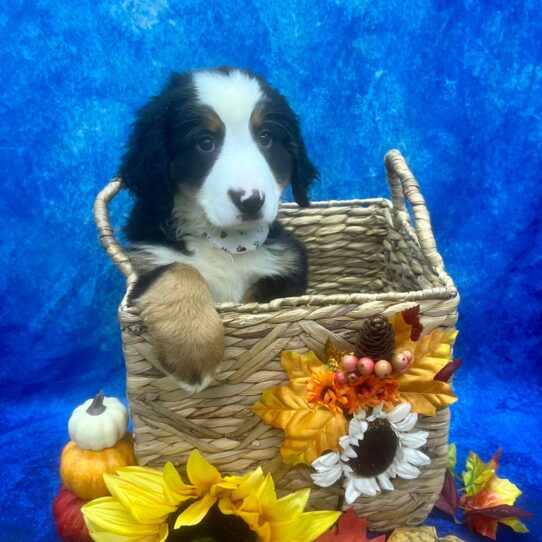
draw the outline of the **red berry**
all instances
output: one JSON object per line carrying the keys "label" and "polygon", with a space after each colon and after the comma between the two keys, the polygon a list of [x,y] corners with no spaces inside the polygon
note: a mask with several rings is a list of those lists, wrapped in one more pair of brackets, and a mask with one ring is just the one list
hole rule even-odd
{"label": "red berry", "polygon": [[348,373],[355,371],[356,371],[358,362],[358,358],[354,355],[350,354],[343,356],[341,364],[345,372]]}
{"label": "red berry", "polygon": [[347,381],[345,373],[343,371],[339,371],[335,374],[334,381],[335,379],[335,384],[341,386],[347,383],[345,382]]}
{"label": "red berry", "polygon": [[358,362],[358,371],[361,375],[366,376],[372,374],[374,371],[375,364],[373,360],[371,358],[367,357],[362,357]]}
{"label": "red berry", "polygon": [[395,353],[392,358],[391,362],[394,370],[398,372],[402,372],[408,367],[409,363],[408,357],[403,353]]}
{"label": "red berry", "polygon": [[391,364],[386,360],[380,360],[376,362],[374,370],[375,374],[379,377],[384,378],[388,376],[392,373],[393,369]]}
{"label": "red berry", "polygon": [[346,377],[348,382],[351,384],[357,380],[359,376],[356,372],[350,372]]}

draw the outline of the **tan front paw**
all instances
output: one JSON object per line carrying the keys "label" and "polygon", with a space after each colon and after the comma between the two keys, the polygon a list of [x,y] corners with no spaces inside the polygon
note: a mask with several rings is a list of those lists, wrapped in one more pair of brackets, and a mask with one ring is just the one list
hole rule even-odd
{"label": "tan front paw", "polygon": [[222,320],[215,309],[208,285],[199,272],[191,266],[180,264],[174,264],[162,270],[135,302],[140,309],[150,335],[162,369],[179,383],[180,387],[191,392],[199,391],[209,385],[223,356],[224,348],[224,333]]}

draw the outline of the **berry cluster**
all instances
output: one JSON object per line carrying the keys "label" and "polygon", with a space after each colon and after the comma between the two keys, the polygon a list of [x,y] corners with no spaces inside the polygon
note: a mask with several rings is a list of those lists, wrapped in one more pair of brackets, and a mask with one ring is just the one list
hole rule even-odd
{"label": "berry cluster", "polygon": [[391,362],[385,359],[381,359],[376,362],[367,356],[359,358],[353,354],[348,354],[343,356],[341,362],[341,369],[336,373],[335,378],[338,384],[351,383],[355,381],[359,376],[367,376],[373,374],[381,378],[387,378],[394,372],[401,374],[407,371],[413,359],[412,351],[406,350],[405,351],[396,353],[391,356]]}

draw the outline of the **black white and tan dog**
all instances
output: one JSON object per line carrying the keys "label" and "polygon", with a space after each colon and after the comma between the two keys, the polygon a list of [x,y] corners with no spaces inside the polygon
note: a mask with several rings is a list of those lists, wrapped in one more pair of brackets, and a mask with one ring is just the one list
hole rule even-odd
{"label": "black white and tan dog", "polygon": [[297,117],[283,96],[258,76],[245,70],[224,67],[173,75],[164,89],[139,111],[118,174],[137,198],[124,231],[130,244],[130,258],[139,276],[131,298],[140,308],[159,355],[162,368],[176,379],[183,388],[194,391],[207,386],[223,354],[223,327],[212,302],[267,302],[275,298],[303,295],[307,284],[307,259],[303,245],[276,221],[280,198],[285,187],[290,183],[295,201],[302,207],[309,206],[308,189],[318,173],[308,157]]}

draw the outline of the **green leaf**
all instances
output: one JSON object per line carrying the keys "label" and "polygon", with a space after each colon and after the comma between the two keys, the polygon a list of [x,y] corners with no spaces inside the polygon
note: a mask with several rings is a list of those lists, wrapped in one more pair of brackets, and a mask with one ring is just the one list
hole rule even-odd
{"label": "green leaf", "polygon": [[495,469],[483,462],[477,454],[471,451],[467,459],[466,466],[467,470],[462,473],[463,482],[465,489],[465,494],[468,496],[474,496],[481,490],[494,473]]}
{"label": "green leaf", "polygon": [[452,472],[453,473],[457,463],[457,450],[456,445],[457,444],[453,443],[449,445],[448,450],[448,462],[447,466]]}
{"label": "green leaf", "polygon": [[516,532],[519,533],[527,533],[529,532],[528,528],[517,518],[513,517],[511,518],[499,519],[499,523],[506,525]]}

